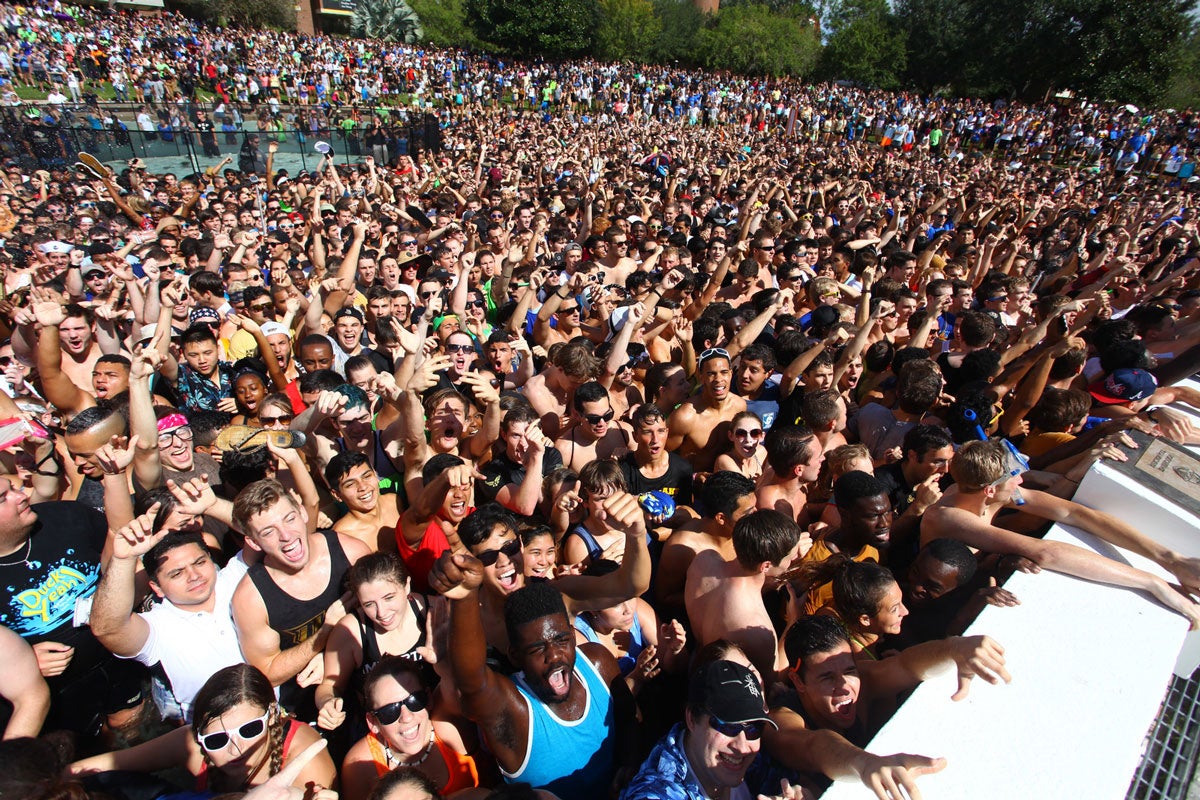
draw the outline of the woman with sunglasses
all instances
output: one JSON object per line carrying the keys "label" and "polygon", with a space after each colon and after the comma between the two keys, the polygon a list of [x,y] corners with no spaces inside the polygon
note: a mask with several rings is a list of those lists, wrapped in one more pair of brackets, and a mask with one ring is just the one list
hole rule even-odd
{"label": "woman with sunglasses", "polygon": [[714,467],[716,471],[726,470],[739,473],[753,480],[757,480],[762,474],[766,458],[763,423],[759,417],[751,411],[737,413],[733,419],[728,435],[731,444],[728,450],[717,457]]}
{"label": "woman with sunglasses", "polygon": [[459,725],[440,714],[435,716],[431,692],[417,664],[399,657],[387,656],[377,664],[365,681],[364,696],[368,710],[366,720],[370,732],[351,748],[343,763],[341,797],[345,800],[365,800],[383,775],[401,768],[419,772],[431,780],[443,796],[480,786],[481,770],[485,778],[494,777],[494,769],[480,758],[478,741],[469,725]]}
{"label": "woman with sunglasses", "polygon": [[[382,659],[396,657],[409,661],[423,668],[430,681],[437,679],[429,665],[436,660],[429,634],[429,601],[422,594],[412,591],[409,573],[402,560],[393,553],[377,552],[363,557],[350,568],[345,581],[359,604],[354,613],[345,615],[331,632],[324,654],[324,678],[317,690],[318,726],[325,730],[335,730],[349,717],[356,720],[363,711],[362,697],[365,679]],[[362,729],[354,733],[360,737]]]}
{"label": "woman with sunglasses", "polygon": [[[263,783],[320,738],[315,729],[288,717],[275,700],[273,686],[259,670],[244,663],[220,669],[206,682],[195,697],[193,723],[135,747],[77,761],[70,767],[73,776],[118,770],[151,773],[184,766],[195,778],[197,792],[244,792]],[[306,765],[291,785],[302,790],[310,783],[320,787],[333,787],[337,780],[335,765],[327,752],[321,752]]]}

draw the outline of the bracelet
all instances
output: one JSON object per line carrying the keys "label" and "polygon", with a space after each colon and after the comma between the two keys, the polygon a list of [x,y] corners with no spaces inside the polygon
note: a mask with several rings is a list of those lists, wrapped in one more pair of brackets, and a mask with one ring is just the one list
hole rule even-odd
{"label": "bracelet", "polygon": [[[57,477],[61,476],[61,465],[57,460],[55,450],[50,450],[52,451],[36,463],[33,471],[36,475],[48,477]],[[40,468],[49,461],[53,462],[60,470],[53,472],[46,472]]]}
{"label": "bracelet", "polygon": [[663,290],[657,286],[655,286],[650,290],[651,292],[659,295],[660,297],[664,295]]}

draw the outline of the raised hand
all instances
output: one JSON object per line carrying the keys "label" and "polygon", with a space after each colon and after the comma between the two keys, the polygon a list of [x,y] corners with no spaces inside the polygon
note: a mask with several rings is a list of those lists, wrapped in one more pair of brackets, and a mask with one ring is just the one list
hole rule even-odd
{"label": "raised hand", "polygon": [[124,560],[141,557],[168,535],[169,531],[165,528],[159,532],[154,532],[154,521],[161,508],[161,503],[156,502],[143,514],[136,518],[129,524],[118,530],[113,538],[112,555],[116,558]]}
{"label": "raised hand", "polygon": [[1004,650],[997,642],[986,636],[962,637],[954,641],[954,658],[958,666],[958,689],[952,697],[952,701],[959,701],[967,697],[972,679],[979,677],[991,684],[997,684],[1001,679],[1006,683],[1011,683],[1011,676],[1005,667]]}
{"label": "raised hand", "polygon": [[410,391],[420,394],[436,385],[439,380],[438,372],[448,368],[453,363],[450,357],[443,355],[437,355],[426,359],[414,372],[409,380],[406,388]]}
{"label": "raised hand", "polygon": [[317,721],[317,726],[323,730],[331,731],[336,729],[342,725],[346,718],[343,698],[333,697],[324,704],[319,710]]}
{"label": "raised hand", "polygon": [[486,373],[470,372],[463,375],[461,380],[471,387],[475,400],[486,406],[500,401],[499,389],[492,385],[492,379]]}
{"label": "raised hand", "polygon": [[348,403],[348,398],[343,394],[329,390],[322,390],[318,396],[316,406],[316,413],[324,417],[330,417],[340,413],[345,409]]}
{"label": "raised hand", "polygon": [[328,746],[328,741],[322,738],[312,744],[273,776],[244,795],[243,800],[337,800],[338,794],[333,790],[314,786],[309,789],[303,789],[292,786],[303,770],[318,754]]}
{"label": "raised hand", "polygon": [[481,562],[468,553],[447,551],[436,561],[429,574],[429,585],[436,591],[450,600],[459,600],[467,598],[481,586],[484,574],[484,568]]}
{"label": "raised hand", "polygon": [[133,461],[136,454],[136,448],[140,438],[136,434],[131,437],[114,435],[107,444],[103,445],[96,450],[94,454],[104,474],[109,475],[124,473]]}
{"label": "raised hand", "polygon": [[177,509],[182,513],[193,515],[201,515],[205,513],[215,504],[217,499],[213,489],[209,483],[209,475],[202,475],[179,484],[172,479],[167,480],[166,486],[178,503]]}
{"label": "raised hand", "polygon": [[613,528],[621,531],[628,535],[646,535],[645,514],[635,496],[627,492],[618,491],[605,499],[597,516],[604,520]]}

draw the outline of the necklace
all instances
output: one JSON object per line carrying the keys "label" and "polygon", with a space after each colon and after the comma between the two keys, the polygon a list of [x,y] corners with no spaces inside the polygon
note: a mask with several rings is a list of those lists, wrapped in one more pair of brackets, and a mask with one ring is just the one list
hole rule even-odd
{"label": "necklace", "polygon": [[436,740],[435,731],[431,728],[429,741],[426,748],[419,758],[407,761],[401,761],[392,751],[389,744],[384,743],[385,755],[389,769],[390,769],[394,759],[398,766],[415,767],[424,763],[428,758],[434,747]]}
{"label": "necklace", "polygon": [[30,563],[29,559],[31,555],[32,547],[32,538],[31,536],[27,538],[26,554],[21,560],[8,563],[0,563],[0,566],[14,567],[21,566],[28,566]]}

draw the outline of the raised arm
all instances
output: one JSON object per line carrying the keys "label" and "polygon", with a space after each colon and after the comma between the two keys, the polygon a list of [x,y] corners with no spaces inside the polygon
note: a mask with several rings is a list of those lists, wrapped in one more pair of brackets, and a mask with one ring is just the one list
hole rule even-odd
{"label": "raised arm", "polygon": [[519,769],[525,757],[529,722],[524,700],[512,682],[487,667],[487,643],[482,621],[478,591],[485,570],[479,561],[468,554],[446,552],[438,559],[430,573],[430,586],[448,598],[450,609],[450,641],[457,643],[449,651],[450,667],[465,715],[480,726],[484,739],[502,767],[511,772]]}
{"label": "raised arm", "polygon": [[155,503],[146,512],[112,535],[112,555],[104,569],[95,595],[89,624],[94,634],[104,647],[120,657],[131,658],[141,652],[150,635],[150,626],[134,609],[137,602],[136,584],[137,560],[165,538],[169,532],[166,528],[156,532],[152,528],[160,507],[160,503]]}

